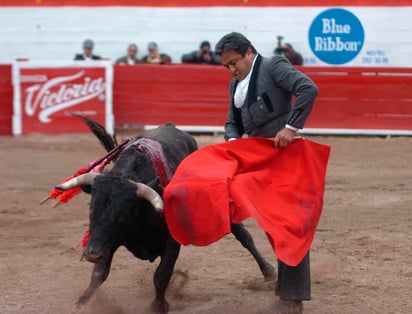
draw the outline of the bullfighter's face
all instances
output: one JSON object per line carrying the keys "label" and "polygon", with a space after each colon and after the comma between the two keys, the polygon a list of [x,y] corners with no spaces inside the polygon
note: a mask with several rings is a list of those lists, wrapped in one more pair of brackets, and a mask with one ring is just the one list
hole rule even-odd
{"label": "bullfighter's face", "polygon": [[236,51],[232,50],[227,51],[221,54],[220,58],[223,65],[229,70],[232,75],[236,80],[241,81],[248,75],[251,70],[254,58],[255,58],[256,54],[252,52],[250,47],[246,52],[244,56]]}

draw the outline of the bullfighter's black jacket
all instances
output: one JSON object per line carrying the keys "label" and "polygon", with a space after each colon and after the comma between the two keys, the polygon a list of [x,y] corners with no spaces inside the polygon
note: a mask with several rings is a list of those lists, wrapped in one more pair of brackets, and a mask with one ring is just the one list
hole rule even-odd
{"label": "bullfighter's black jacket", "polygon": [[[248,136],[257,137],[275,137],[276,133],[288,124],[296,128],[302,129],[311,111],[316,98],[318,94],[318,89],[314,82],[303,73],[294,68],[286,58],[282,56],[275,56],[271,58],[264,58],[258,54],[253,69],[249,84],[247,96],[246,100],[243,106],[239,109],[234,106],[234,95],[238,81],[235,78],[230,85],[230,91],[231,101],[228,114],[227,121],[225,125],[225,139],[234,138],[240,138],[245,132]],[[295,96],[297,101],[292,105]]]}

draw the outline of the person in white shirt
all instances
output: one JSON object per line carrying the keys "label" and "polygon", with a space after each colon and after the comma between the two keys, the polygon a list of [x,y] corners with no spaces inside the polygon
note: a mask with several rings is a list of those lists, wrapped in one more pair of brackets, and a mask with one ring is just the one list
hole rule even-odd
{"label": "person in white shirt", "polygon": [[127,49],[127,55],[124,56],[117,59],[115,63],[118,64],[132,65],[137,64],[142,62],[137,58],[138,51],[138,47],[137,45],[132,43],[132,44],[129,45]]}

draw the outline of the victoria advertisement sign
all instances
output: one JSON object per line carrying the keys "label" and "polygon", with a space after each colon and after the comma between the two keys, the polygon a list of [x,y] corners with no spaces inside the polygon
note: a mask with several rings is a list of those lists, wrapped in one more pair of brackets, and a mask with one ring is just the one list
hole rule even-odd
{"label": "victoria advertisement sign", "polygon": [[112,67],[110,63],[105,61],[60,63],[52,62],[44,63],[40,62],[16,61],[13,65],[13,85],[14,90],[13,111],[13,135],[33,133],[42,133],[51,134],[84,132],[87,128],[72,113],[82,114],[91,117],[103,125],[109,133],[113,134],[114,123],[112,105],[112,88],[113,82]]}

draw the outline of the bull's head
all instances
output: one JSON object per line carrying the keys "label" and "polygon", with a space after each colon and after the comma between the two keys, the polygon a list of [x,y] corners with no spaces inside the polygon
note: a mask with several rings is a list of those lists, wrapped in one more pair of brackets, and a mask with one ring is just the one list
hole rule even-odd
{"label": "bull's head", "polygon": [[[163,202],[161,197],[154,189],[147,185],[139,182],[134,181],[130,179],[126,179],[132,184],[136,186],[136,198],[143,198],[150,202],[157,212],[161,212],[163,209]],[[55,189],[64,191],[78,187],[82,185],[93,185],[95,178],[101,174],[99,173],[88,173],[75,177],[70,180],[54,187],[57,188]]]}
{"label": "bull's head", "polygon": [[121,177],[110,175],[102,175],[95,173],[87,173],[74,178],[60,185],[56,186],[56,189],[65,190],[71,189],[80,186],[90,185],[92,188],[90,210],[90,236],[88,244],[84,251],[84,255],[88,261],[96,263],[105,263],[120,245],[124,237],[128,236],[139,237],[139,230],[135,225],[136,221],[145,220],[140,216],[148,214],[142,208],[152,207],[158,212],[163,211],[163,202],[161,196],[152,188],[148,185]]}

